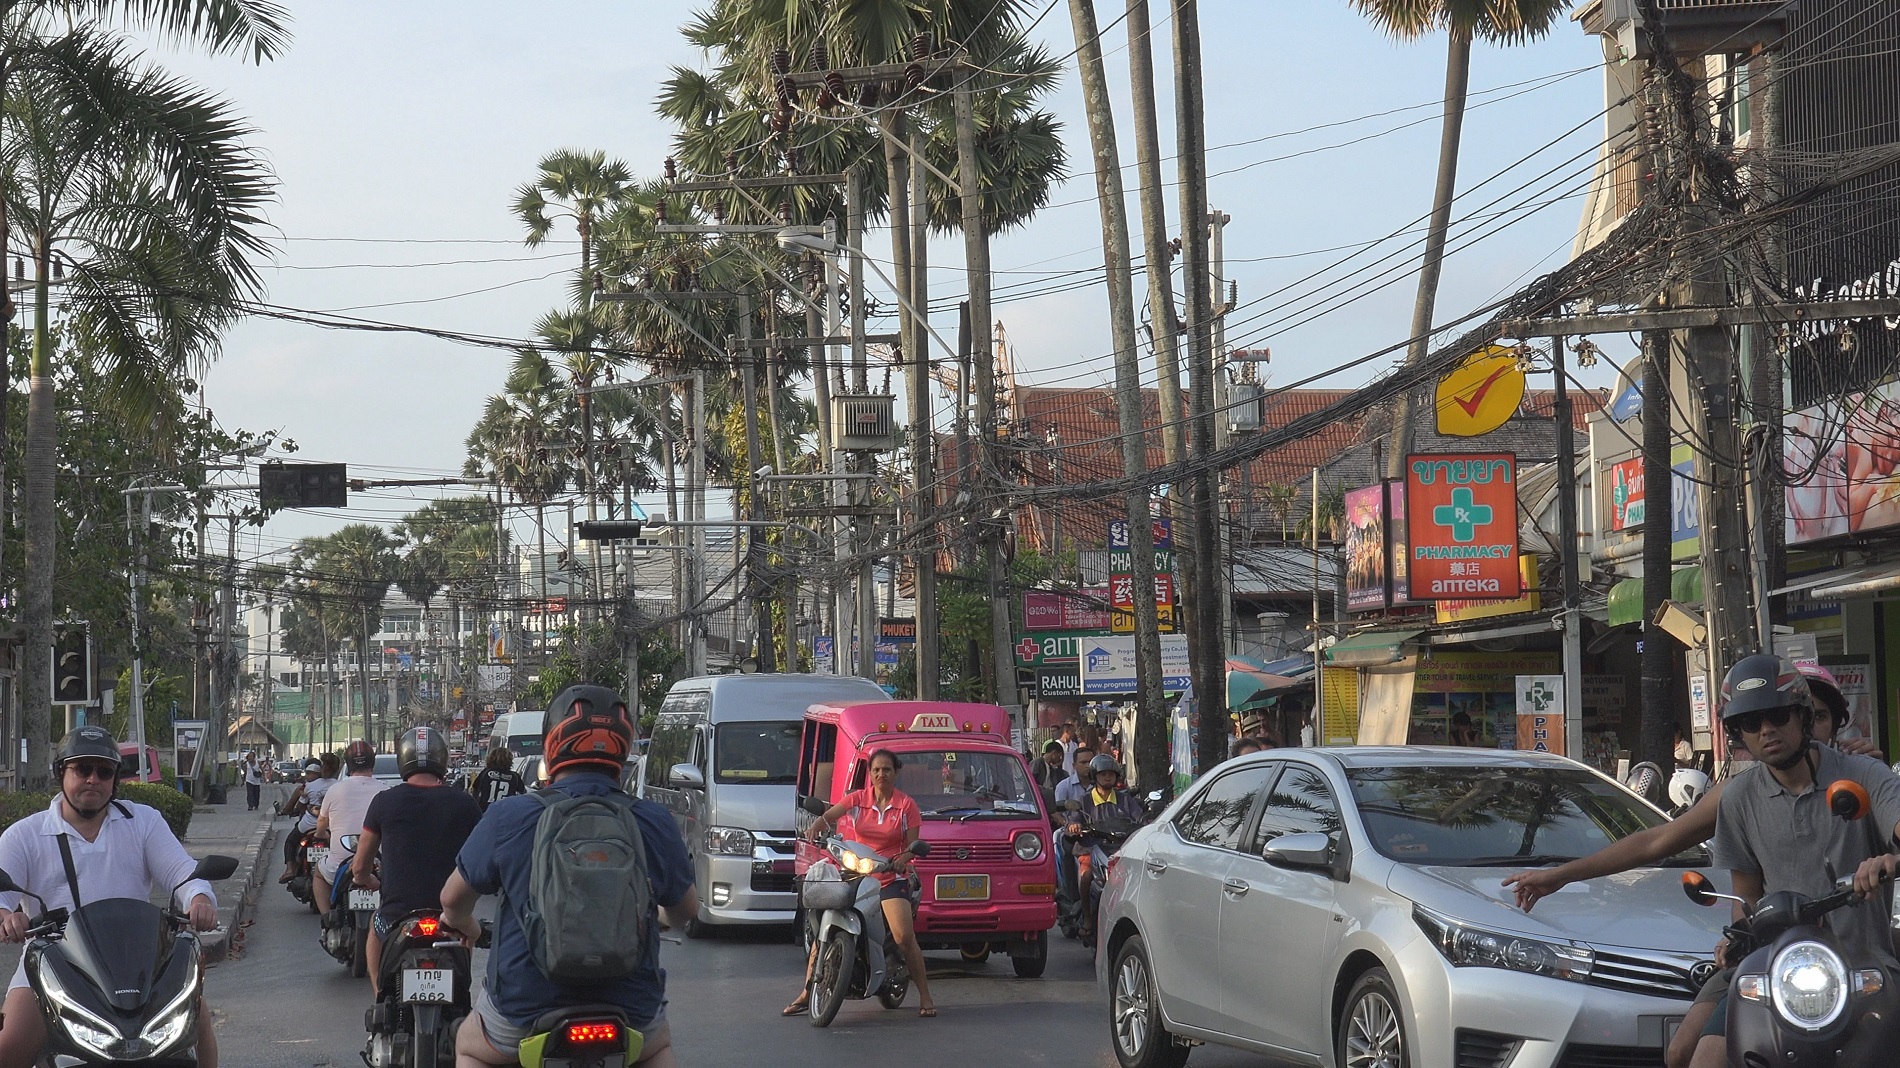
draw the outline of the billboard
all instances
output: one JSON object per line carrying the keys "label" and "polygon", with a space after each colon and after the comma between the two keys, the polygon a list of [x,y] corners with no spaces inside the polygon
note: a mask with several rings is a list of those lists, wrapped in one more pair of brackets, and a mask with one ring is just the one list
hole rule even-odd
{"label": "billboard", "polygon": [[1421,601],[1517,598],[1522,594],[1514,453],[1471,453],[1467,454],[1414,454],[1407,457],[1408,575],[1410,597]]}
{"label": "billboard", "polygon": [[1645,492],[1644,463],[1640,456],[1615,463],[1611,467],[1610,490],[1610,530],[1624,531],[1643,525],[1645,513]]}
{"label": "billboard", "polygon": [[1864,533],[1900,525],[1900,381],[1894,381],[1790,413],[1783,431],[1783,463],[1786,486],[1786,541],[1791,546],[1851,534]]}
{"label": "billboard", "polygon": [[1343,506],[1345,519],[1346,603],[1349,611],[1383,610],[1388,604],[1388,569],[1386,527],[1386,503],[1383,483],[1345,492]]}
{"label": "billboard", "polygon": [[1096,630],[1108,628],[1110,615],[1104,605],[1109,591],[1098,589],[1074,593],[1059,591],[1025,591],[1024,596],[1024,629],[1032,631],[1051,630]]}

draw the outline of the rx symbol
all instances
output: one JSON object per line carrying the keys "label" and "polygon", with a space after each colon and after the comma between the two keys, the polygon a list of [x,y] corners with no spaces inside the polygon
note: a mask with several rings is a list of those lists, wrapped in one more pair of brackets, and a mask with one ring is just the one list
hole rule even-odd
{"label": "rx symbol", "polygon": [[1026,637],[1014,647],[1020,659],[1026,661],[1034,661],[1040,649],[1040,643]]}
{"label": "rx symbol", "polygon": [[1472,491],[1468,488],[1460,487],[1452,491],[1451,503],[1433,507],[1433,521],[1435,525],[1451,529],[1456,543],[1467,543],[1475,540],[1477,527],[1488,525],[1493,521],[1493,507],[1475,503]]}

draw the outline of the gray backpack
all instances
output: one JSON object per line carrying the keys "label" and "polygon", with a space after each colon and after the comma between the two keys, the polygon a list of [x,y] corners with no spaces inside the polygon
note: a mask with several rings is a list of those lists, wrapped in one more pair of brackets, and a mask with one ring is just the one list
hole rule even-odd
{"label": "gray backpack", "polygon": [[516,907],[536,967],[551,979],[561,982],[583,982],[625,977],[639,970],[646,958],[652,931],[653,900],[642,833],[633,810],[633,799],[617,791],[606,795],[570,796],[557,790],[530,791],[543,806],[531,850],[530,898]]}

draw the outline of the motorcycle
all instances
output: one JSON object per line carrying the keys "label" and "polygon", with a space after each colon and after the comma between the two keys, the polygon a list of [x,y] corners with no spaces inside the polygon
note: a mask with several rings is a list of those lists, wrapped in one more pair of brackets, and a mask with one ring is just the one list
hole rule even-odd
{"label": "motorcycle", "polygon": [[[1071,900],[1065,893],[1058,900],[1058,925],[1066,937],[1086,940],[1093,955],[1095,943],[1084,934],[1094,930],[1095,911],[1106,882],[1106,868],[1097,869],[1093,862],[1093,846],[1099,846],[1106,856],[1113,857],[1134,833],[1152,819],[1165,805],[1165,793],[1156,789],[1145,796],[1142,803],[1143,817],[1139,822],[1118,813],[1104,812],[1085,825],[1080,836],[1068,839],[1068,848],[1074,853],[1077,870],[1076,886],[1079,897]],[[1071,800],[1063,806],[1069,813],[1081,812],[1084,806],[1079,801]]]}
{"label": "motorcycle", "polygon": [[313,913],[317,911],[314,890],[314,873],[317,866],[327,854],[327,845],[324,839],[311,832],[300,833],[293,831],[298,837],[298,845],[291,865],[292,877],[285,884],[287,891],[297,900],[307,905]]}
{"label": "motorcycle", "polygon": [[[442,923],[439,909],[426,909],[411,914],[394,926],[385,942],[381,958],[377,1000],[365,1013],[365,1028],[369,1036],[363,1055],[368,1068],[433,1068],[454,1063],[454,1037],[459,1021],[471,1011],[470,984],[471,970],[470,951],[457,933]],[[475,945],[486,947],[491,933],[485,922]]]}
{"label": "motorcycle", "polygon": [[331,888],[330,911],[323,916],[319,938],[321,946],[334,958],[348,966],[351,977],[360,978],[367,976],[367,943],[375,911],[381,906],[380,891],[358,888],[353,885],[350,860],[354,854],[358,840],[357,835],[342,835],[337,844],[345,853],[337,868],[335,881]]}
{"label": "motorcycle", "polygon": [[[829,1026],[847,996],[860,999],[876,996],[886,1009],[900,1008],[907,995],[911,979],[886,924],[881,901],[882,885],[872,876],[892,870],[890,861],[862,843],[831,835],[823,846],[829,859],[812,863],[800,884],[800,906],[815,918],[817,951],[808,999],[810,1023],[818,1028]],[[930,856],[929,842],[918,841],[909,848],[914,858]],[[804,807],[817,816],[827,807],[817,798],[807,798]]]}
{"label": "motorcycle", "polygon": [[[30,985],[40,1004],[47,1032],[47,1053],[40,1063],[58,1066],[120,1064],[130,1061],[186,1067],[195,1065],[202,980],[199,940],[184,912],[134,899],[110,898],[84,903],[75,910],[47,908],[43,900],[20,887],[6,872],[0,870],[0,891],[23,893],[40,903],[40,914],[26,932],[25,966]],[[195,879],[223,880],[238,870],[235,857],[206,856],[174,891]]]}
{"label": "motorcycle", "polygon": [[[1825,915],[1857,901],[1852,874],[1836,879],[1834,892],[1815,899],[1789,890],[1765,894],[1741,922],[1725,929],[1733,954],[1744,954],[1733,975],[1727,1013],[1727,1053],[1732,1068],[1773,1065],[1777,1068],[1854,1068],[1892,1063],[1892,1052],[1900,1042],[1900,996],[1874,955],[1846,945],[1822,923]],[[1860,820],[1872,807],[1866,793],[1858,784],[1845,779],[1828,787],[1827,796],[1832,812],[1846,820]],[[1681,877],[1685,892],[1697,905],[1712,906],[1723,900],[1747,904],[1734,896],[1716,893],[1700,872],[1688,872]]]}
{"label": "motorcycle", "polygon": [[610,1006],[592,1005],[554,1010],[537,1019],[532,1026],[530,1035],[519,1044],[517,1059],[522,1068],[623,1068],[637,1060],[643,1047],[643,1033],[628,1025],[624,1013]]}

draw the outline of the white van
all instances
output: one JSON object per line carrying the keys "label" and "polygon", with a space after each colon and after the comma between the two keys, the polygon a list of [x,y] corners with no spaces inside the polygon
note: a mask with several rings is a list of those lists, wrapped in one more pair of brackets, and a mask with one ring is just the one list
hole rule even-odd
{"label": "white van", "polygon": [[688,937],[702,937],[709,925],[789,923],[797,917],[794,880],[796,788],[804,710],[816,703],[859,703],[891,699],[874,681],[850,676],[806,674],[739,674],[685,679],[674,684],[660,706],[649,741],[643,779],[643,796],[668,808],[675,816],[694,864],[700,907],[698,917],[685,926]]}
{"label": "white van", "polygon": [[545,711],[517,711],[496,716],[489,738],[488,748],[507,747],[517,764],[525,757],[540,755],[543,750],[545,730]]}

